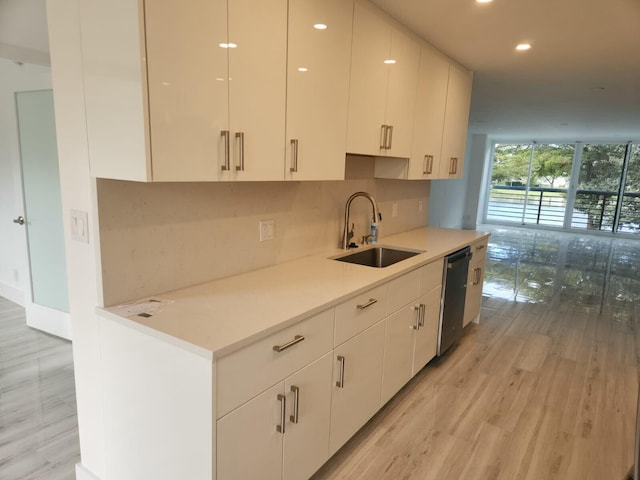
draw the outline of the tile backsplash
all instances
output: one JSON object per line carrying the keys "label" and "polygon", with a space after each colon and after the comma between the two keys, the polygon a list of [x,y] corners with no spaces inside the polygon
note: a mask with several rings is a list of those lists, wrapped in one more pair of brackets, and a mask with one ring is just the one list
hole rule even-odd
{"label": "tile backsplash", "polygon": [[[104,302],[107,306],[228,276],[313,254],[321,253],[340,247],[345,201],[355,191],[365,191],[374,194],[384,218],[379,226],[381,237],[428,225],[427,218],[430,181],[377,180],[372,178],[373,164],[368,157],[353,157],[347,162],[346,181],[300,182],[177,183],[141,183],[98,179],[98,199]],[[368,200],[359,198],[353,201],[351,217],[355,227],[355,239],[368,232],[371,208]],[[261,220],[275,220],[275,240],[259,242],[259,224]],[[398,206],[397,217],[392,217],[392,207],[395,202]],[[422,201],[422,211],[417,207]]]}

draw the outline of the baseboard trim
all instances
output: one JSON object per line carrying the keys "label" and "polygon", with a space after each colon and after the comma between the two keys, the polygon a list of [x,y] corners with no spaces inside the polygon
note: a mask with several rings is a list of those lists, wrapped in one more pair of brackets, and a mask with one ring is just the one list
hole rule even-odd
{"label": "baseboard trim", "polygon": [[76,480],[100,480],[100,479],[80,463],[76,464]]}
{"label": "baseboard trim", "polygon": [[23,307],[25,306],[25,296],[23,291],[11,286],[4,283],[0,282],[0,296],[4,297],[10,301],[19,305]]}
{"label": "baseboard trim", "polygon": [[46,333],[60,337],[68,340],[72,340],[72,336],[71,319],[68,313],[45,307],[39,305],[34,303],[30,303],[25,306],[26,312],[26,317],[28,326],[42,331]]}

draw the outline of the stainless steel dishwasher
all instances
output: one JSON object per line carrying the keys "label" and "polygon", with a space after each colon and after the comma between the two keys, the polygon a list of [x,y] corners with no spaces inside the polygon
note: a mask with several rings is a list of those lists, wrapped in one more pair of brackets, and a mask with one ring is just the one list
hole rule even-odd
{"label": "stainless steel dishwasher", "polygon": [[440,356],[446,352],[460,337],[463,331],[463,322],[467,284],[468,268],[471,257],[472,256],[470,247],[466,247],[451,254],[445,257],[443,303],[442,313],[439,326],[437,355]]}

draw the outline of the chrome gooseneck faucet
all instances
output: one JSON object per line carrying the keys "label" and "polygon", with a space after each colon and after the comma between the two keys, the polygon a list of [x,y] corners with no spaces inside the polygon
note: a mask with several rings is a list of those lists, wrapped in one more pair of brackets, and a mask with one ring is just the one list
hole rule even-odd
{"label": "chrome gooseneck faucet", "polygon": [[366,192],[356,192],[349,197],[345,206],[344,225],[344,229],[342,243],[342,249],[349,249],[351,239],[354,235],[353,228],[349,231],[350,213],[350,207],[353,200],[358,197],[365,197],[371,202],[372,206],[373,221],[377,220],[382,221],[382,216],[378,208],[375,198],[370,194]]}

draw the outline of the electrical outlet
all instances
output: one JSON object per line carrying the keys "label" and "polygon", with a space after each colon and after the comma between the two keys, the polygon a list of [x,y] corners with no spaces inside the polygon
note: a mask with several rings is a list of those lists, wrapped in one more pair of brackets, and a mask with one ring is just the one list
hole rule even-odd
{"label": "electrical outlet", "polygon": [[88,220],[88,213],[86,212],[72,209],[70,210],[71,224],[71,235],[72,239],[81,242],[85,243],[89,243]]}
{"label": "electrical outlet", "polygon": [[392,206],[392,212],[391,216],[393,217],[397,217],[398,215],[398,205],[397,203],[393,203]]}
{"label": "electrical outlet", "polygon": [[423,210],[423,202],[424,201],[420,200],[418,202],[418,212],[422,212]]}
{"label": "electrical outlet", "polygon": [[259,222],[259,238],[260,242],[269,241],[275,239],[275,220],[265,220]]}

